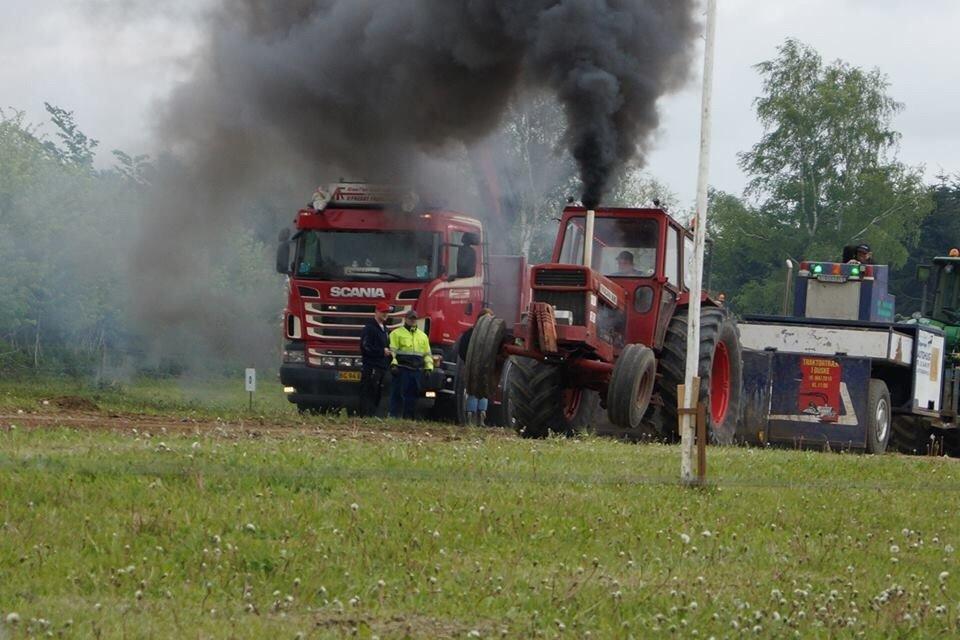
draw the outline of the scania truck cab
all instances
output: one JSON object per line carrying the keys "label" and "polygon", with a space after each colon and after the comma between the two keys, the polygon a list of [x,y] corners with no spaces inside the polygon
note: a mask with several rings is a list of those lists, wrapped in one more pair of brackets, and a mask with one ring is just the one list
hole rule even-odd
{"label": "scania truck cab", "polygon": [[311,203],[297,213],[292,234],[288,228],[281,232],[276,269],[287,276],[287,303],[283,317],[284,341],[280,379],[289,400],[305,413],[358,408],[361,371],[360,338],[365,323],[372,318],[377,303],[389,303],[388,332],[401,325],[406,312],[416,310],[420,326],[430,338],[435,368],[425,376],[420,407],[434,417],[456,421],[458,401],[457,340],[474,323],[487,298],[486,273],[488,266],[482,222],[461,213],[423,204],[411,190],[360,183],[341,183],[317,190]]}

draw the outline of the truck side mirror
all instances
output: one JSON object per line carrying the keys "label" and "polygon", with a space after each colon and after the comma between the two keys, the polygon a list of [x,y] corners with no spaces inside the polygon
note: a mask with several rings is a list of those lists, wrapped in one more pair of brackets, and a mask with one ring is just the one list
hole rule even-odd
{"label": "truck side mirror", "polygon": [[278,273],[286,275],[290,274],[290,232],[288,228],[283,228],[279,233],[276,260],[276,269]]}
{"label": "truck side mirror", "polygon": [[917,281],[921,283],[925,283],[929,281],[931,274],[931,265],[918,265],[916,272],[916,277]]}

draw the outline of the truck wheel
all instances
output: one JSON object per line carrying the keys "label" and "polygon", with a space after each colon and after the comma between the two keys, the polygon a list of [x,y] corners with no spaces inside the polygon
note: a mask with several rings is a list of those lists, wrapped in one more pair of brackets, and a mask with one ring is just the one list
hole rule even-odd
{"label": "truck wheel", "polygon": [[914,416],[904,415],[896,415],[892,420],[889,441],[891,446],[897,451],[904,454],[925,455],[929,452],[931,442],[930,438],[932,431],[924,421]]}
{"label": "truck wheel", "polygon": [[638,429],[647,411],[656,381],[656,359],[652,350],[641,344],[630,344],[625,347],[616,362],[607,391],[607,410],[610,421],[617,426],[626,429]]}
{"label": "truck wheel", "polygon": [[516,431],[524,438],[545,438],[552,432],[568,436],[577,434],[591,426],[599,405],[599,397],[596,392],[586,389],[565,387],[559,368],[533,359],[517,357],[510,368],[509,391],[509,405],[512,411]]}
{"label": "truck wheel", "polygon": [[498,383],[497,373],[498,369],[497,365],[501,347],[506,331],[505,320],[491,316],[482,316],[476,323],[470,339],[464,370],[464,380],[468,394],[481,398],[490,398],[495,396]]}
{"label": "truck wheel", "polygon": [[[725,445],[733,444],[741,408],[742,386],[742,360],[738,329],[734,320],[723,308],[705,307],[701,311],[701,329],[699,359],[700,401],[707,404],[707,427],[711,443]],[[685,376],[688,317],[686,309],[678,309],[668,326],[659,362],[660,375],[658,388],[663,404],[653,413],[653,423],[661,438],[674,441],[678,436],[677,386],[683,384]]]}
{"label": "truck wheel", "polygon": [[886,450],[891,431],[892,414],[890,396],[889,392],[885,383],[878,379],[871,379],[869,383],[866,449],[868,453],[881,454]]}

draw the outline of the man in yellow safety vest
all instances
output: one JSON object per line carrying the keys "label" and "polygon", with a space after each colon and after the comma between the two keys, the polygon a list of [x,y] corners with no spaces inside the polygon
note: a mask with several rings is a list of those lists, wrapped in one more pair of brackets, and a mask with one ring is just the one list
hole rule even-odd
{"label": "man in yellow safety vest", "polygon": [[434,365],[428,336],[417,325],[417,313],[410,309],[404,319],[404,324],[391,332],[389,341],[392,354],[391,370],[393,374],[390,403],[390,416],[396,418],[416,419],[416,404],[420,394],[421,377],[423,371],[432,371]]}

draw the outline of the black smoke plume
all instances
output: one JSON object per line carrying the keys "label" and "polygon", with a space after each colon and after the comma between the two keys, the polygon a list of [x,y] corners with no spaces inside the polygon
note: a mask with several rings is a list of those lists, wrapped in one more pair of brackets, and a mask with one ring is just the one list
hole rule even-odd
{"label": "black smoke plume", "polygon": [[630,160],[638,157],[658,123],[657,98],[680,85],[686,77],[691,42],[696,31],[693,0],[290,0],[283,2],[229,0],[212,16],[208,41],[192,80],[178,89],[166,109],[161,128],[165,139],[190,152],[202,173],[236,176],[236,167],[255,172],[273,154],[286,159],[293,153],[313,167],[333,166],[359,176],[396,174],[409,165],[411,150],[434,154],[451,143],[475,141],[497,125],[509,100],[526,89],[546,89],[556,94],[567,115],[566,142],[580,169],[585,205],[597,204],[611,178]]}

